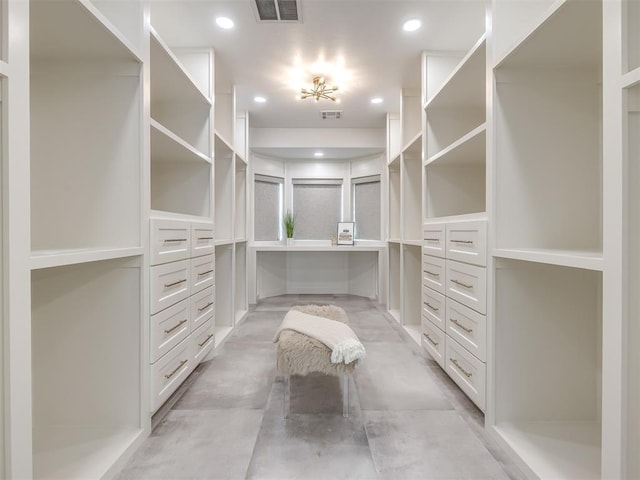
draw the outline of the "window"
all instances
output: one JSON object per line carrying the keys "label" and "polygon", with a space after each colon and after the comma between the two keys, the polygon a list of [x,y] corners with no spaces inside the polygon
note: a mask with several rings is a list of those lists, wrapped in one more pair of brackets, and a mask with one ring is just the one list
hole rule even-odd
{"label": "window", "polygon": [[353,217],[355,224],[355,239],[381,240],[381,224],[380,220],[381,212],[380,175],[371,176],[352,179],[353,191]]}
{"label": "window", "polygon": [[283,186],[283,179],[278,177],[273,177],[255,174],[254,202],[254,237],[256,241],[274,241],[282,239]]}
{"label": "window", "polygon": [[296,239],[311,240],[328,240],[336,234],[337,222],[342,220],[342,179],[293,179],[293,212],[296,220],[294,236]]}

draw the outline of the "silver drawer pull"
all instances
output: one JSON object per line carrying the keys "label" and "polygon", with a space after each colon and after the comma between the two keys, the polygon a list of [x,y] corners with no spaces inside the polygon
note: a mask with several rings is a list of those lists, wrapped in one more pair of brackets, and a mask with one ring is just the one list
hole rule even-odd
{"label": "silver drawer pull", "polygon": [[212,269],[204,272],[202,272],[198,273],[198,276],[201,276],[206,275],[215,271]]}
{"label": "silver drawer pull", "polygon": [[469,289],[473,288],[473,284],[467,284],[455,279],[452,279],[451,282],[462,287]]}
{"label": "silver drawer pull", "polygon": [[471,244],[471,245],[475,242],[472,240],[460,240],[450,239],[450,242],[454,243],[465,244]]}
{"label": "silver drawer pull", "polygon": [[169,379],[174,375],[186,364],[188,360],[186,359],[184,360],[182,360],[178,366],[171,372],[163,376],[167,379]]}
{"label": "silver drawer pull", "polygon": [[430,242],[438,242],[441,240],[438,238],[424,238],[425,241]]}
{"label": "silver drawer pull", "polygon": [[432,272],[427,270],[423,271],[427,274],[431,276],[438,277],[441,275],[438,273]]}
{"label": "silver drawer pull", "polygon": [[214,304],[213,302],[209,302],[204,306],[200,308],[196,309],[199,311],[197,312],[201,312],[205,310]]}
{"label": "silver drawer pull", "polygon": [[211,333],[207,337],[203,342],[198,344],[199,347],[202,347],[215,335]]}
{"label": "silver drawer pull", "polygon": [[435,347],[437,347],[439,344],[439,342],[435,342],[428,334],[424,333],[424,337]]}
{"label": "silver drawer pull", "polygon": [[425,305],[430,309],[436,312],[439,311],[439,308],[435,307],[428,302],[424,302]]}
{"label": "silver drawer pull", "polygon": [[456,319],[451,319],[452,324],[453,323],[463,330],[467,333],[469,333],[469,334],[473,332],[473,329],[468,328],[464,326]]}
{"label": "silver drawer pull", "polygon": [[162,242],[167,243],[174,243],[185,242],[188,240],[185,238],[179,238],[175,239],[166,239]]}
{"label": "silver drawer pull", "polygon": [[164,330],[165,334],[169,334],[180,327],[181,326],[188,321],[187,319],[183,319],[177,324],[173,327],[169,329],[166,329]]}
{"label": "silver drawer pull", "polygon": [[200,241],[203,240],[213,240],[213,237],[211,236],[207,237],[198,237],[197,241],[198,240]]}
{"label": "silver drawer pull", "polygon": [[450,358],[450,360],[464,375],[468,378],[472,377],[472,373],[468,372],[461,367],[456,359]]}
{"label": "silver drawer pull", "polygon": [[187,279],[183,279],[181,280],[167,284],[164,284],[164,287],[167,288],[169,288],[178,285],[187,281]]}

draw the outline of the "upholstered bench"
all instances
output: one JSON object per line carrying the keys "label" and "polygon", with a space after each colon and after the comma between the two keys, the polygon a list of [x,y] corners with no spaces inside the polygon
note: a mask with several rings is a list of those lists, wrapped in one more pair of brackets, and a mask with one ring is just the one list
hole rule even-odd
{"label": "upholstered bench", "polygon": [[[342,383],[343,416],[348,418],[349,404],[349,379],[360,360],[354,360],[349,363],[332,363],[332,350],[322,342],[308,335],[292,330],[282,330],[277,340],[277,372],[284,377],[285,388],[284,399],[284,416],[288,419],[290,412],[290,376],[295,375],[303,376],[313,373],[317,373],[334,376],[341,377]],[[324,318],[347,324],[349,319],[343,308],[333,305],[304,305],[292,307],[292,310],[315,316]]]}

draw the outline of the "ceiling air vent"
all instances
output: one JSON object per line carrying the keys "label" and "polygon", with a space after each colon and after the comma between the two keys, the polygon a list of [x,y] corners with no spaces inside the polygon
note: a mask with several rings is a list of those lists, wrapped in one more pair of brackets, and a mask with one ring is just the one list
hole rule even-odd
{"label": "ceiling air vent", "polygon": [[258,19],[261,22],[301,22],[300,8],[298,0],[253,0],[252,3],[254,4]]}
{"label": "ceiling air vent", "polygon": [[331,119],[338,120],[340,119],[342,115],[342,111],[340,110],[329,110],[325,111],[321,111],[322,119],[324,120]]}

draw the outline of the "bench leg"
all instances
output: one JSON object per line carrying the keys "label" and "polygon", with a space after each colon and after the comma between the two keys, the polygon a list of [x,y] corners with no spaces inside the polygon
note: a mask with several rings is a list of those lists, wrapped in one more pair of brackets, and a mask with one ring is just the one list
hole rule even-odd
{"label": "bench leg", "polygon": [[349,375],[344,374],[342,377],[342,389],[343,411],[343,417],[348,419],[349,413]]}
{"label": "bench leg", "polygon": [[290,375],[284,375],[284,400],[283,404],[284,410],[284,419],[288,419],[290,415]]}

